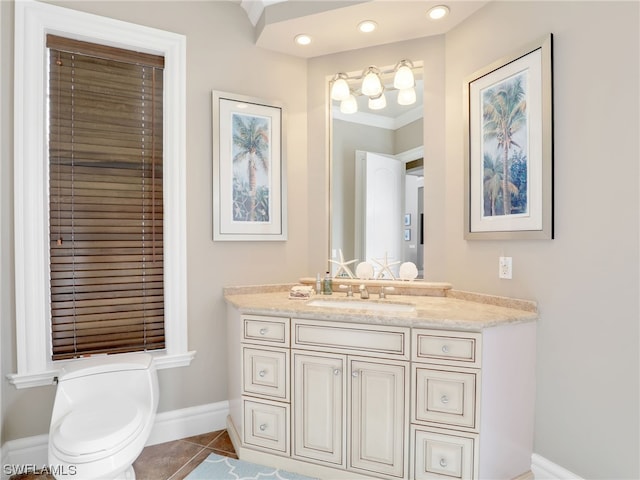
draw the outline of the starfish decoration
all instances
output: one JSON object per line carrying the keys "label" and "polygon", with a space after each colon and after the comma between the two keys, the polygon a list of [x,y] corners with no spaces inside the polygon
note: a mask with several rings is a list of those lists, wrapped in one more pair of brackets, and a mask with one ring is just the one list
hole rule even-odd
{"label": "starfish decoration", "polygon": [[396,279],[393,273],[389,267],[402,263],[399,261],[389,263],[388,256],[387,252],[385,252],[384,261],[373,259],[373,261],[379,265],[381,269],[376,276],[376,279],[384,278],[385,271],[389,274],[391,281]]}
{"label": "starfish decoration", "polygon": [[340,261],[332,260],[330,258],[330,262],[335,264],[339,267],[335,274],[335,277],[339,277],[343,271],[350,279],[355,278],[354,274],[348,266],[349,265],[358,261],[358,259],[351,260],[347,262],[344,261],[344,257],[343,253],[341,249],[339,249],[339,253]]}

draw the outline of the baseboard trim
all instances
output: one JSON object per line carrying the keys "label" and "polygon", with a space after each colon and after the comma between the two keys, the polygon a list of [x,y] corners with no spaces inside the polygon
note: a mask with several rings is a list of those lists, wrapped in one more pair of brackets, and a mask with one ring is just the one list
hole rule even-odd
{"label": "baseboard trim", "polygon": [[[220,402],[164,412],[157,414],[154,425],[147,446],[153,445],[226,428],[233,427],[229,433],[237,450],[241,450],[238,433],[232,423],[226,419],[229,413],[229,405],[227,401]],[[0,447],[0,457],[3,468],[0,476],[3,480],[9,477],[8,473],[12,466],[31,465],[42,466],[47,464],[48,434],[43,434],[9,441]],[[537,454],[533,454],[531,458],[531,471],[535,480],[583,480],[581,477]]]}
{"label": "baseboard trim", "polygon": [[582,478],[566,469],[537,454],[534,453],[531,458],[532,462],[531,469],[533,473],[535,480],[583,480]]}
{"label": "baseboard trim", "polygon": [[153,445],[201,434],[226,428],[226,418],[229,412],[229,406],[228,401],[219,402],[160,413],[156,415],[156,420],[148,441],[147,446]]}
{"label": "baseboard trim", "polygon": [[[197,435],[226,428],[226,418],[229,412],[229,406],[227,401],[226,401],[158,413],[156,417],[152,431],[146,445],[148,446]],[[1,472],[1,479],[9,478],[12,468],[26,465],[43,466],[47,464],[48,434],[43,434],[9,441],[1,446],[3,472]]]}

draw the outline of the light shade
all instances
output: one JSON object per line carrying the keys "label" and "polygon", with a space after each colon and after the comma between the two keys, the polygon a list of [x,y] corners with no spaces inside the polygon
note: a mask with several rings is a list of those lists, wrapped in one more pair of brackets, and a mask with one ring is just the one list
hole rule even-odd
{"label": "light shade", "polygon": [[363,95],[368,96],[377,96],[383,91],[383,87],[377,70],[375,67],[368,67],[363,78],[361,90]]}
{"label": "light shade", "polygon": [[411,88],[415,86],[415,81],[410,62],[406,60],[402,60],[396,69],[396,72],[394,76],[394,88],[401,90]]}
{"label": "light shade", "polygon": [[374,97],[370,97],[368,103],[368,107],[373,110],[377,110],[385,108],[387,104],[386,99],[384,92],[379,95],[380,96]]}
{"label": "light shade", "polygon": [[346,74],[340,73],[335,76],[331,89],[331,99],[338,101],[342,101],[348,98],[350,94],[350,89],[348,83],[346,79]]}
{"label": "light shade", "polygon": [[416,95],[415,88],[411,87],[406,89],[399,90],[397,100],[399,105],[413,105],[416,101]]}
{"label": "light shade", "polygon": [[340,107],[340,111],[345,114],[350,114],[358,112],[358,107],[357,102],[354,96],[351,93],[347,99],[341,101]]}

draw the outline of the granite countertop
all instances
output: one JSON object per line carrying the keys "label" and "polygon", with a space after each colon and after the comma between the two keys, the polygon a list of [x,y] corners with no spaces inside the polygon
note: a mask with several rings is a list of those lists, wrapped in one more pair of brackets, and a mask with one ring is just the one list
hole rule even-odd
{"label": "granite countertop", "polygon": [[[361,300],[356,292],[353,297],[348,297],[342,292],[336,292],[331,295],[315,295],[308,299],[290,299],[288,293],[293,284],[246,287],[230,287],[224,289],[225,301],[244,314],[279,316],[332,321],[339,321],[396,326],[442,328],[476,331],[504,324],[534,321],[538,318],[536,302],[450,290],[446,291],[446,296],[410,295],[389,295],[383,300],[378,299],[377,293],[372,293],[369,300]],[[350,301],[393,304],[394,303],[409,304],[415,306],[415,311],[365,311],[347,307]],[[312,306],[307,303],[313,300],[328,300],[345,302],[345,309],[322,306]]]}

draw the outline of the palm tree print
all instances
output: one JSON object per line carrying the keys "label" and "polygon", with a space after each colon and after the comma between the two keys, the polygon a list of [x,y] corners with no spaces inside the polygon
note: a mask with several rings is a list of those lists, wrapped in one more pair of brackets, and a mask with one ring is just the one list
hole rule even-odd
{"label": "palm tree print", "polygon": [[[494,86],[483,93],[483,128],[485,144],[484,151],[485,155],[492,149],[499,157],[502,165],[501,183],[502,205],[502,214],[509,215],[513,213],[512,204],[512,193],[518,196],[518,190],[510,180],[510,153],[515,149],[522,151],[526,150],[526,135],[518,135],[526,130],[527,126],[526,83],[526,73],[521,73]],[[489,192],[485,192],[486,199]],[[498,214],[493,211],[492,215]]]}
{"label": "palm tree print", "polygon": [[234,170],[233,185],[233,221],[269,221],[269,187],[267,182],[259,184],[258,179],[260,172],[267,176],[269,172],[269,124],[267,118],[247,115],[232,114],[233,158]]}
{"label": "palm tree print", "polygon": [[[494,216],[499,214],[504,211],[503,200],[504,197],[502,189],[503,181],[503,163],[501,159],[495,158],[485,152],[484,157],[484,172],[483,176],[484,194],[484,216]],[[514,182],[508,181],[508,190],[511,194],[518,195],[520,190]]]}

